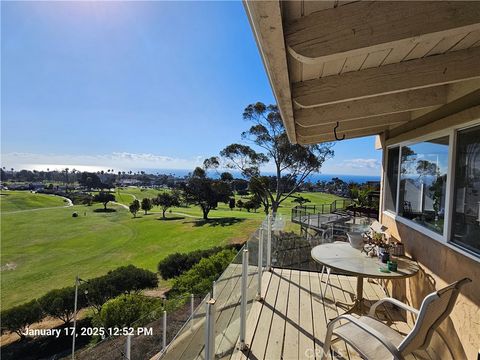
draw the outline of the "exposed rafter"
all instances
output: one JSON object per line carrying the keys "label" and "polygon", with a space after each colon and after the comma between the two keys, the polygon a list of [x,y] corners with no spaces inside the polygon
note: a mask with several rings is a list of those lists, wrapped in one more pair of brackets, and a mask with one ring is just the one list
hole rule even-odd
{"label": "exposed rafter", "polygon": [[338,121],[367,118],[373,116],[404,112],[414,110],[445,104],[446,103],[447,91],[446,85],[442,86],[420,89],[398,93],[383,95],[373,98],[368,98],[333,104],[307,109],[300,109],[295,111],[295,118],[298,125],[305,127],[336,123],[334,122]]}
{"label": "exposed rafter", "polygon": [[292,92],[295,103],[301,107],[306,108],[389,94],[415,89],[441,85],[480,77],[480,47],[468,49],[389,65],[312,80],[294,84]]}
{"label": "exposed rafter", "polygon": [[347,6],[320,11],[298,19],[286,25],[285,30],[285,38],[290,54],[299,61],[306,63],[323,62],[362,54],[367,50],[371,52],[384,50],[410,43],[415,43],[437,39],[443,36],[473,31],[480,29],[480,1],[422,1],[418,2],[406,1],[361,1]]}
{"label": "exposed rafter", "polygon": [[[386,126],[392,126],[401,124],[411,120],[410,113],[408,112],[404,112],[402,113],[397,113],[385,115],[374,116],[367,118],[344,121],[340,121],[337,130],[338,134],[369,128],[374,134],[377,128],[382,129]],[[335,124],[325,124],[308,127],[297,126],[297,135],[302,137],[315,136],[331,135]]]}
{"label": "exposed rafter", "polygon": [[[345,139],[350,139],[354,138],[379,134],[384,131],[389,129],[389,126],[378,127],[376,126],[372,128],[367,128],[359,130],[354,130],[342,132],[341,130],[338,130],[339,136],[345,135]],[[306,136],[302,136],[298,135],[298,143],[303,145],[334,141],[336,140],[332,132],[331,134],[320,135]]]}

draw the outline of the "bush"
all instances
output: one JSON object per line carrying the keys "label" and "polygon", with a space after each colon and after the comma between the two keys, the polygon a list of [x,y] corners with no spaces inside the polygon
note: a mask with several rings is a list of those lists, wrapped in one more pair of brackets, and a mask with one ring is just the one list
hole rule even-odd
{"label": "bush", "polygon": [[224,247],[215,247],[208,249],[202,250],[198,250],[187,253],[174,253],[169,255],[159,262],[158,266],[158,270],[164,279],[169,279],[180,275],[191,268],[196,264],[203,258],[205,258],[215,254],[225,249],[234,249],[238,250],[242,246],[236,245],[228,245]]}
{"label": "bush", "polygon": [[123,327],[140,326],[159,318],[160,312],[162,311],[161,300],[157,298],[152,298],[136,294],[132,294],[128,295],[121,295],[108,301],[101,307],[101,311],[93,317],[93,325],[106,328],[113,327]]}
{"label": "bush", "polygon": [[0,315],[1,321],[1,330],[2,334],[8,331],[17,333],[22,339],[26,336],[23,334],[28,326],[41,320],[43,316],[42,310],[36,300],[29,301],[30,302],[16,306],[12,308],[2,311]]}
{"label": "bush", "polygon": [[106,275],[90,280],[86,283],[82,284],[81,289],[83,295],[85,290],[88,291],[87,298],[89,304],[99,310],[106,301],[119,295],[148,288],[155,288],[158,284],[158,279],[156,274],[150,271],[138,268],[132,265],[128,265],[108,272]]}
{"label": "bush", "polygon": [[199,295],[204,295],[210,290],[213,281],[217,279],[231,262],[237,253],[233,248],[228,250],[224,250],[207,258],[201,259],[199,263],[194,265],[192,268],[176,278],[172,287],[169,293],[170,296],[178,296],[184,294],[191,293]]}

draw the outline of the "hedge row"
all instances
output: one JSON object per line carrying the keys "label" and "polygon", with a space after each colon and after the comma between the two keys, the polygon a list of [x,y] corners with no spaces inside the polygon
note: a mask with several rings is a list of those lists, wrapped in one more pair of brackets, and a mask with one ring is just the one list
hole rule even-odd
{"label": "hedge row", "polygon": [[[24,337],[23,333],[28,326],[36,322],[40,321],[46,316],[51,316],[61,320],[65,323],[71,322],[74,312],[75,287],[71,286],[63,288],[51,290],[43,296],[24,304],[19,305],[1,312],[0,316],[2,321],[1,328],[2,333],[8,331],[17,333],[20,337]],[[99,311],[104,303],[108,300],[122,294],[128,293],[146,288],[156,287],[158,284],[158,279],[155,273],[129,265],[108,272],[106,275],[92,279],[82,283],[79,287],[77,309],[89,306],[92,306]]]}
{"label": "hedge row", "polygon": [[187,253],[174,253],[169,255],[159,262],[158,266],[158,270],[162,277],[162,278],[167,279],[173,278],[178,276],[190,269],[202,259],[218,253],[226,249],[234,249],[238,252],[242,245],[236,244],[232,244],[221,247],[215,247],[203,250],[198,250]]}
{"label": "hedge row", "polygon": [[209,292],[212,286],[213,281],[217,280],[234,258],[236,257],[237,251],[233,249],[225,249],[207,258],[202,259],[190,269],[179,276],[175,278],[173,285],[168,294],[169,298],[191,293],[202,296]]}

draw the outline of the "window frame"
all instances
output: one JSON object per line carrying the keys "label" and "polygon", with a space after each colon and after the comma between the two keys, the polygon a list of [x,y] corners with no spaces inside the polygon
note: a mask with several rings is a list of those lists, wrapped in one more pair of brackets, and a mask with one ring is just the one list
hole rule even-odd
{"label": "window frame", "polygon": [[[387,216],[401,223],[470,258],[480,262],[480,252],[476,252],[466,248],[457,243],[453,242],[451,233],[452,227],[452,216],[454,209],[454,198],[455,186],[454,182],[457,151],[457,140],[458,132],[473,127],[480,126],[480,118],[461,125],[453,126],[444,129],[403,141],[397,142],[389,145],[385,148],[384,153],[386,157],[385,165],[382,172],[383,181],[382,188],[382,198],[385,197],[388,163],[390,160],[388,156],[389,149],[399,147],[397,190],[397,197],[394,212],[386,208],[384,199],[382,202],[382,214]],[[401,161],[402,147],[447,136],[448,136],[448,166],[446,187],[444,225],[442,234],[437,233],[411,220],[405,218],[399,215],[399,204],[401,168]]]}

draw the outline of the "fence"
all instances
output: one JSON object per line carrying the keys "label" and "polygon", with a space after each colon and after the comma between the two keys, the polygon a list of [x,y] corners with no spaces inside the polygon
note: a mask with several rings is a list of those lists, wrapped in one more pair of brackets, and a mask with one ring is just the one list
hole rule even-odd
{"label": "fence", "polygon": [[308,218],[312,215],[332,214],[338,210],[344,210],[350,205],[354,203],[354,201],[350,199],[338,199],[329,204],[311,205],[299,205],[293,208],[291,212],[291,221],[297,223],[301,223],[305,222],[305,218]]}

